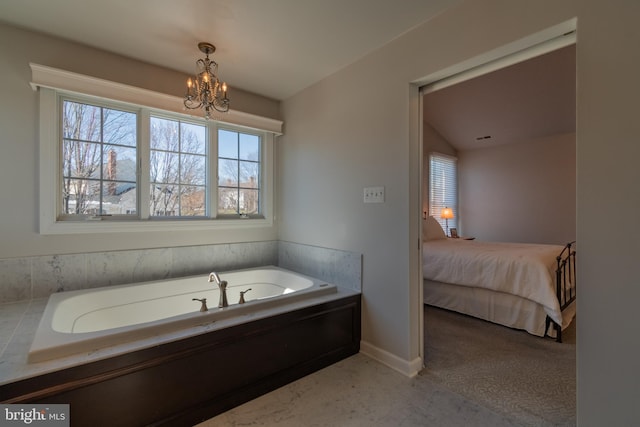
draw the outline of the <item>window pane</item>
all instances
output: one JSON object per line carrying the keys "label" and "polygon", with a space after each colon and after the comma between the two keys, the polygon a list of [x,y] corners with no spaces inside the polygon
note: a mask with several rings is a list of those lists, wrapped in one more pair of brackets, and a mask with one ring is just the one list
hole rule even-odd
{"label": "window pane", "polygon": [[185,187],[182,187],[180,203],[180,216],[202,216],[206,215],[205,204],[205,188],[200,186],[189,186]]}
{"label": "window pane", "polygon": [[108,145],[103,145],[103,179],[108,180],[125,180],[135,182],[136,180],[136,149],[124,147]]}
{"label": "window pane", "polygon": [[255,162],[250,162],[242,161],[239,162],[240,170],[240,182],[239,186],[243,188],[258,188],[259,164]]}
{"label": "window pane", "polygon": [[177,185],[169,184],[152,184],[150,192],[151,201],[150,206],[150,214],[153,216],[173,216],[177,215],[178,203],[179,197]]}
{"label": "window pane", "polygon": [[63,177],[71,177],[84,178],[93,177],[99,180],[99,168],[101,163],[100,148],[99,144],[84,142],[69,140],[63,140],[63,166]]}
{"label": "window pane", "polygon": [[135,182],[110,181],[108,182],[103,182],[102,195],[103,193],[102,210],[102,214],[117,215],[123,215],[135,213],[136,209],[137,198],[136,186]]}
{"label": "window pane", "polygon": [[198,155],[183,155],[181,158],[181,163],[180,167],[181,171],[180,178],[180,183],[184,185],[185,184],[204,185],[206,181],[206,157]]}
{"label": "window pane", "polygon": [[152,150],[158,150],[179,151],[179,142],[178,127],[179,123],[176,121],[163,119],[155,117],[150,117],[150,146]]}
{"label": "window pane", "polygon": [[125,145],[131,147],[135,147],[137,143],[137,117],[134,113],[104,108],[103,111],[104,116],[103,120],[104,124],[103,135],[103,141],[112,144]]}
{"label": "window pane", "polygon": [[206,127],[199,125],[185,123],[181,123],[181,139],[182,137],[181,151],[185,153],[202,154],[202,155],[206,154]]}
{"label": "window pane", "polygon": [[90,214],[94,215],[100,213],[100,185],[99,181],[79,179],[63,179],[63,213],[68,214]]}
{"label": "window pane", "polygon": [[222,158],[229,158],[238,159],[238,133],[225,130],[222,129],[218,131],[218,156]]}
{"label": "window pane", "polygon": [[218,186],[229,186],[238,187],[238,161],[236,160],[219,159],[219,169],[218,171],[219,175],[219,179]]}
{"label": "window pane", "polygon": [[241,134],[240,137],[240,148],[239,146],[240,154],[239,159],[244,160],[248,160],[259,161],[260,157],[259,154],[260,146],[260,142],[259,137],[255,135]]}
{"label": "window pane", "polygon": [[218,212],[221,214],[238,214],[238,190],[234,188],[219,188],[218,193]]}
{"label": "window pane", "polygon": [[63,106],[63,119],[62,117],[63,138],[68,139],[72,139],[86,141],[98,141],[101,131],[101,120],[100,107],[69,101],[64,101]]}
{"label": "window pane", "polygon": [[155,183],[177,183],[178,179],[179,153],[174,153],[162,151],[151,151],[150,176],[150,182]]}
{"label": "window pane", "polygon": [[258,190],[252,190],[242,189],[239,193],[239,213],[244,214],[254,214],[258,213],[259,199],[258,200],[259,194]]}

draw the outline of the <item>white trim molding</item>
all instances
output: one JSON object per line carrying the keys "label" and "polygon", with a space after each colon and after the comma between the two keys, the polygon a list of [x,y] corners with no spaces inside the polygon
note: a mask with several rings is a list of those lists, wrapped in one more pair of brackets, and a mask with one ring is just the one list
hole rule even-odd
{"label": "white trim molding", "polygon": [[365,355],[395,370],[408,377],[413,378],[423,369],[423,360],[420,356],[410,361],[402,359],[395,355],[377,347],[366,341],[360,341],[360,352]]}
{"label": "white trim molding", "polygon": [[577,19],[573,18],[514,42],[500,47],[444,69],[430,75],[416,83],[422,85],[421,94],[427,94],[453,85],[530,59],[576,43],[577,39],[576,33],[577,25]]}
{"label": "white trim molding", "polygon": [[[124,84],[84,75],[68,71],[32,63],[30,63],[32,74],[31,86],[35,91],[39,87],[49,88],[74,94],[89,95],[112,100],[188,115],[183,108],[183,99],[179,97]],[[234,110],[230,110],[226,113],[221,113],[221,119],[215,121],[274,133],[276,135],[282,135],[283,121]]]}

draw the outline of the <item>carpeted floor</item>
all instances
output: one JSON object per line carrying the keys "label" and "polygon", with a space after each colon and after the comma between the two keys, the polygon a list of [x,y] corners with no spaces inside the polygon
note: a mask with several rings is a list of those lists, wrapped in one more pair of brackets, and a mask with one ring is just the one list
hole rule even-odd
{"label": "carpeted floor", "polygon": [[563,332],[563,343],[557,343],[553,340],[533,336],[523,331],[518,331],[456,313],[425,305],[425,350],[426,368],[419,375],[440,384],[446,388],[498,413],[506,414],[519,420],[525,425],[545,425],[572,426],[576,424],[576,320]]}

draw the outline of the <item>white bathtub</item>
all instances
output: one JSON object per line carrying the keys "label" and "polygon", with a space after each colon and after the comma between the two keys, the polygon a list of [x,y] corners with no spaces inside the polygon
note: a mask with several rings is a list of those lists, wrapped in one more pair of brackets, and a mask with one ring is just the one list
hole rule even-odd
{"label": "white bathtub", "polygon": [[[122,343],[146,338],[181,329],[204,325],[232,317],[250,317],[252,313],[263,309],[286,305],[303,298],[308,298],[336,292],[336,286],[319,280],[276,267],[265,267],[219,273],[221,279],[228,282],[227,290],[228,308],[218,308],[219,296],[218,285],[208,282],[208,274],[182,278],[58,293],[51,295],[37,330],[27,360],[31,363],[92,351]],[[209,311],[200,312],[201,303],[192,298],[206,298]],[[250,289],[245,295],[245,304],[239,304],[240,292]]]}

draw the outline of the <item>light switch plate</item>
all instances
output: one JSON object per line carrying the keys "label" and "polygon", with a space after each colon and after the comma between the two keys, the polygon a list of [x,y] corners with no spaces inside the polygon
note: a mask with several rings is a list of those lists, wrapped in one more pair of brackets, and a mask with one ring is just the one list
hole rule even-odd
{"label": "light switch plate", "polygon": [[375,187],[368,187],[364,188],[364,203],[384,203],[385,199],[384,200],[385,194],[385,190],[384,186],[379,186]]}

